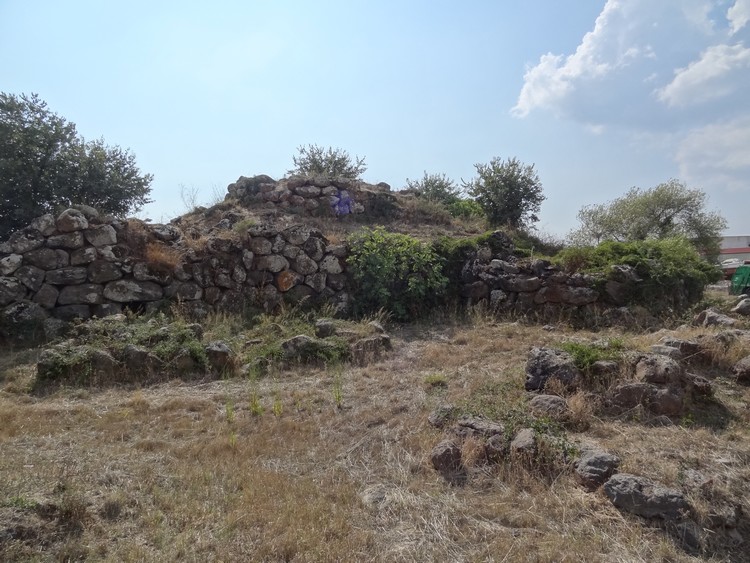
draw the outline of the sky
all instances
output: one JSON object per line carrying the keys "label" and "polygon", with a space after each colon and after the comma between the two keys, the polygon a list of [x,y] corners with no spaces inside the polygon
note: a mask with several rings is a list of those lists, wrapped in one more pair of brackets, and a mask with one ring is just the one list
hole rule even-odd
{"label": "sky", "polygon": [[151,202],[138,215],[162,223],[187,211],[189,203],[214,203],[240,175],[267,174],[277,179],[285,176],[300,145],[335,146],[367,160],[366,182],[386,182],[396,190],[427,172],[444,174],[458,182],[475,177],[475,164],[514,157],[535,166],[546,196],[536,228],[542,233],[563,237],[578,225],[577,213],[583,206],[611,201],[634,187],[649,189],[673,177],[708,194],[708,209],[720,212],[728,220],[727,234],[750,234],[747,200],[750,195],[750,0],[471,0],[219,1],[214,2],[166,1],[0,0],[0,91],[11,94],[38,93],[54,112],[76,124],[79,134],[131,149],[141,170],[153,174]]}

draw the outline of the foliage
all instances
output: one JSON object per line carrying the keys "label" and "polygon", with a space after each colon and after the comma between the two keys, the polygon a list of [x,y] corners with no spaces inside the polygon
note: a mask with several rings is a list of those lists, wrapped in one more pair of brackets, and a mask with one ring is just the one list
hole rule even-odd
{"label": "foliage", "polygon": [[455,183],[444,174],[429,174],[425,171],[422,179],[418,180],[406,180],[406,185],[407,189],[414,190],[423,198],[449,206],[460,199],[461,190],[455,184]]}
{"label": "foliage", "polygon": [[516,248],[516,255],[520,255],[523,251],[527,251],[526,256],[554,256],[564,248],[564,243],[553,235],[541,232],[536,232],[526,229],[516,229],[514,230],[509,230],[508,234],[511,238]]}
{"label": "foliage", "polygon": [[488,164],[475,164],[478,177],[463,185],[483,209],[491,225],[505,225],[515,228],[524,227],[539,220],[537,214],[545,197],[542,192],[542,185],[533,165],[526,165],[515,158],[510,158],[504,161],[495,156]]}
{"label": "foliage", "polygon": [[325,149],[319,145],[312,144],[298,147],[298,155],[293,157],[294,168],[288,171],[288,175],[295,175],[310,176],[321,175],[331,178],[340,177],[354,179],[358,179],[366,170],[365,158],[356,157],[352,159],[348,152],[342,149],[329,147]]}
{"label": "foliage", "polygon": [[117,146],[107,146],[102,139],[86,142],[77,134],[75,125],[49,110],[46,103],[35,94],[17,96],[0,92],[0,238],[4,238],[13,231],[23,227],[37,216],[69,206],[73,203],[86,203],[104,212],[120,215],[136,210],[147,203],[152,176],[148,174],[142,175],[136,165],[134,154]]}
{"label": "foliage", "polygon": [[381,309],[389,309],[398,320],[406,320],[416,317],[438,302],[444,294],[448,281],[442,272],[442,261],[432,248],[407,235],[386,232],[382,227],[372,230],[366,229],[353,235],[349,242],[351,250],[348,263],[354,287],[353,291],[355,312],[359,314],[373,313]]}
{"label": "foliage", "polygon": [[698,189],[690,189],[683,183],[673,179],[647,190],[632,188],[622,197],[608,203],[585,206],[577,213],[581,226],[570,234],[571,241],[576,245],[597,244],[607,239],[622,242],[683,236],[689,239],[699,252],[714,260],[719,253],[720,232],[727,227],[725,219],[719,213],[706,211],[706,194]]}
{"label": "foliage", "polygon": [[616,361],[621,358],[624,346],[622,339],[613,339],[588,343],[573,341],[566,342],[561,344],[561,348],[573,357],[573,361],[576,366],[587,378],[591,376],[593,366],[596,362],[603,361]]}
{"label": "foliage", "polygon": [[479,218],[485,216],[484,210],[480,204],[474,200],[470,199],[458,199],[447,206],[449,212],[452,217],[469,219],[472,218]]}
{"label": "foliage", "polygon": [[722,273],[717,267],[704,261],[689,241],[683,237],[627,242],[607,241],[595,247],[572,247],[564,250],[555,257],[555,261],[569,272],[582,271],[603,274],[611,279],[617,272],[615,266],[624,265],[632,267],[635,273],[642,281],[634,285],[634,289],[629,302],[646,306],[656,312],[671,309],[684,309],[702,298],[705,286],[721,279]]}

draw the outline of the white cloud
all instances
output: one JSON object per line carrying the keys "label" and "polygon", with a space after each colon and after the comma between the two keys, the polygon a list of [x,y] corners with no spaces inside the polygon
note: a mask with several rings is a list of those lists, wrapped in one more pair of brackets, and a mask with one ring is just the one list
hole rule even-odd
{"label": "white cloud", "polygon": [[750,187],[750,114],[730,121],[724,121],[695,129],[688,133],[680,143],[676,153],[675,158],[679,166],[680,176],[689,183],[713,191],[729,190],[734,191],[747,191]]}
{"label": "white cloud", "polygon": [[730,30],[732,34],[736,34],[741,29],[750,21],[750,0],[737,0],[734,4],[727,12],[727,18],[730,24]]}
{"label": "white cloud", "polygon": [[674,107],[691,105],[723,97],[733,92],[745,81],[737,79],[734,73],[750,67],[750,49],[743,47],[740,43],[733,46],[722,44],[709,47],[700,57],[684,68],[676,69],[673,81],[663,88],[656,91],[658,99],[669,106]]}
{"label": "white cloud", "polygon": [[601,136],[603,142],[623,134],[641,148],[648,142],[650,156],[664,159],[663,168],[671,174],[677,170],[681,179],[716,196],[727,214],[735,213],[736,224],[747,223],[737,201],[743,197],[739,192],[750,192],[750,116],[747,99],[750,86],[750,0],[608,0],[591,31],[584,36],[573,54],[547,54],[526,70],[524,83],[512,114],[520,119],[536,111],[548,111],[561,118],[575,122],[591,133]]}

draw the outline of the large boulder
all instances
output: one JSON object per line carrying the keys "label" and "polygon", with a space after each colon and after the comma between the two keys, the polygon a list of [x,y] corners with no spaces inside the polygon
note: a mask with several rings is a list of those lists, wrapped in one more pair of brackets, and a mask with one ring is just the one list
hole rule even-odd
{"label": "large boulder", "polygon": [[615,472],[620,463],[620,457],[599,450],[585,450],[575,464],[575,471],[576,477],[581,484],[587,488],[592,490],[597,488],[607,481]]}
{"label": "large boulder", "polygon": [[566,352],[554,349],[533,347],[530,352],[526,367],[526,378],[525,387],[528,391],[544,389],[548,380],[557,379],[567,387],[574,387],[582,375],[579,369],[575,366],[572,356]]}
{"label": "large boulder", "polygon": [[615,506],[623,511],[647,518],[678,519],[690,510],[690,506],[684,495],[680,491],[665,487],[644,477],[623,473],[612,476],[604,485],[604,491],[606,495]]}

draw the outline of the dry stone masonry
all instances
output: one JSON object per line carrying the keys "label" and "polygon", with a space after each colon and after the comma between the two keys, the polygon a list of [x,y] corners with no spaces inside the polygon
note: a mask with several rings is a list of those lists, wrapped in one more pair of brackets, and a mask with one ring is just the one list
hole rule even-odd
{"label": "dry stone masonry", "polygon": [[15,233],[0,246],[0,304],[5,328],[43,322],[49,329],[76,318],[102,317],[119,313],[126,309],[151,311],[172,302],[178,302],[189,313],[201,318],[213,310],[239,311],[247,303],[271,310],[284,299],[295,302],[305,299],[325,300],[344,310],[349,302],[344,264],[346,247],[332,244],[316,229],[300,225],[281,229],[268,225],[251,226],[241,233],[231,231],[208,238],[199,244],[189,240],[176,225],[154,225],[134,220],[122,221],[103,216],[85,205],[63,211],[57,217],[46,215],[35,219],[30,226]]}

